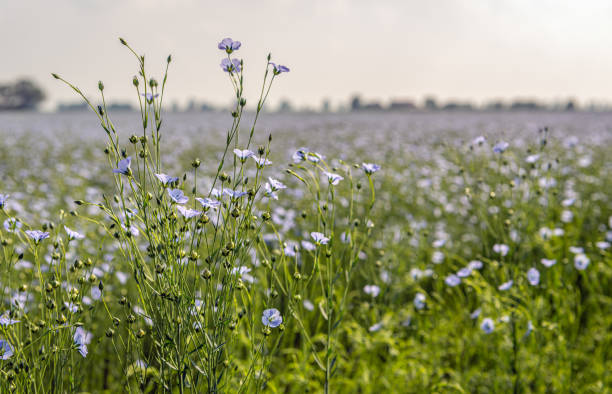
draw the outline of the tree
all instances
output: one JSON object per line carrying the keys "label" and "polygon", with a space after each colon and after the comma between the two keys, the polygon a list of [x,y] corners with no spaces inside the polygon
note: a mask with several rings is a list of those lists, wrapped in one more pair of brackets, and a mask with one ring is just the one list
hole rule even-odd
{"label": "tree", "polygon": [[4,84],[0,84],[0,110],[28,110],[35,109],[45,98],[44,92],[33,81],[22,79],[12,83]]}

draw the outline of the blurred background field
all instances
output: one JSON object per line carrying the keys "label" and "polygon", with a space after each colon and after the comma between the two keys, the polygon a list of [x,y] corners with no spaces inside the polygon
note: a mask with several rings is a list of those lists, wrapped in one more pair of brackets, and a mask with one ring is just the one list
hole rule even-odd
{"label": "blurred background field", "polygon": [[[259,125],[255,143],[263,144],[272,133],[270,174],[290,186],[271,209],[273,220],[288,242],[299,243],[309,225],[300,215],[314,208],[286,171],[297,148],[304,146],[325,156],[329,163],[376,162],[383,167],[375,176],[377,199],[372,218],[374,228],[349,290],[348,312],[339,334],[340,349],[335,383],[337,392],[606,392],[611,384],[612,350],[612,270],[609,244],[612,240],[611,113],[467,113],[375,114],[267,114]],[[77,214],[64,222],[88,235],[75,253],[96,256],[95,271],[107,284],[110,301],[132,291],[118,279],[127,268],[113,253],[112,242],[80,217],[101,215],[96,209],[75,206],[74,200],[98,201],[103,193],[112,193],[110,173],[102,151],[105,138],[92,114],[4,113],[0,115],[2,192],[12,195],[4,210],[31,223],[56,222],[60,210]],[[203,182],[216,171],[228,113],[166,114],[164,164],[167,172],[181,176],[195,157],[202,159]],[[321,374],[308,355],[299,331],[289,318],[283,336],[283,347],[272,357],[265,387],[272,392],[321,391]],[[92,312],[87,323],[94,335],[88,358],[82,361],[82,390],[119,389],[100,365],[108,362],[108,346],[104,338],[107,317]],[[305,322],[314,329],[323,322],[321,301],[303,293]],[[139,126],[136,113],[120,113],[112,118],[124,140]],[[447,279],[477,259],[484,266],[461,276],[459,285]],[[262,268],[251,264],[254,292],[265,276]],[[537,284],[531,285],[526,272],[532,267],[539,271]],[[576,255],[586,256],[590,264],[577,270]],[[492,150],[502,140],[510,144],[502,154]],[[488,334],[482,324],[489,317],[495,328]],[[497,288],[511,279],[514,283],[508,291]],[[500,253],[496,245],[508,245],[509,253]],[[375,293],[363,291],[366,285],[378,287]],[[549,268],[541,259],[556,260]]]}

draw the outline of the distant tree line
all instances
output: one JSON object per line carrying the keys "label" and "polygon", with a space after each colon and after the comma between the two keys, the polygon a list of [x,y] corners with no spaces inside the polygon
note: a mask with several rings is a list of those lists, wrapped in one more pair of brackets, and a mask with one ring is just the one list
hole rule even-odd
{"label": "distant tree line", "polygon": [[45,94],[41,88],[37,86],[34,82],[26,79],[21,79],[11,83],[0,84],[0,111],[17,110],[29,110],[36,109],[41,102],[45,99]]}

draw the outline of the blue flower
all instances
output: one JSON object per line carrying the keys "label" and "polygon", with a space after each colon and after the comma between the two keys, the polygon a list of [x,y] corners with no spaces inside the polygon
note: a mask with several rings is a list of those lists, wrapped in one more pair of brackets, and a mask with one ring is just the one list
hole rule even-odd
{"label": "blue flower", "polygon": [[533,286],[535,286],[539,284],[540,279],[540,275],[539,271],[535,268],[532,268],[528,270],[527,275],[528,282]]}
{"label": "blue flower", "polygon": [[73,339],[75,345],[76,345],[79,352],[85,359],[88,353],[87,345],[91,342],[92,334],[81,327],[77,327],[74,332]]}
{"label": "blue flower", "polygon": [[201,212],[196,210],[190,209],[184,207],[179,205],[178,207],[177,205],[177,210],[186,218],[188,219],[201,215]]}
{"label": "blue flower", "polygon": [[505,256],[508,254],[509,250],[509,246],[505,244],[494,244],[493,247],[493,251],[496,253],[500,254],[501,256]]}
{"label": "blue flower", "polygon": [[14,350],[10,343],[4,339],[0,339],[0,354],[1,352],[0,359],[2,360],[6,360],[13,356],[14,354]]}
{"label": "blue flower", "polygon": [[473,270],[479,270],[483,267],[483,263],[481,261],[477,260],[472,260],[468,265],[469,268]]}
{"label": "blue flower", "polygon": [[445,282],[448,286],[453,287],[454,287],[460,284],[461,282],[461,281],[460,277],[454,274],[450,274],[452,275],[447,276],[445,280]]}
{"label": "blue flower", "polygon": [[364,290],[365,293],[373,297],[374,298],[378,296],[380,292],[380,287],[376,285],[366,285],[363,290]]}
{"label": "blue flower", "polygon": [[64,226],[65,230],[68,235],[70,240],[79,239],[84,239],[85,237],[84,235],[72,230],[66,226]]}
{"label": "blue flower", "polygon": [[159,96],[159,94],[145,93],[141,93],[141,96],[145,97],[146,100],[149,104],[153,102],[153,100]]}
{"label": "blue flower", "polygon": [[457,272],[457,276],[461,278],[468,277],[472,272],[472,271],[471,267],[467,266],[467,267],[462,268]]}
{"label": "blue flower", "polygon": [[232,73],[233,71],[240,72],[241,70],[241,61],[237,59],[233,59],[223,58],[220,65],[222,69],[226,72]]}
{"label": "blue flower", "polygon": [[120,161],[119,161],[117,169],[113,169],[113,173],[117,173],[125,175],[131,175],[131,167],[130,169],[131,161],[131,157],[127,157],[127,158]]}
{"label": "blue flower", "polygon": [[337,185],[340,181],[344,179],[341,175],[324,171],[322,172],[327,176],[328,180],[331,185]]}
{"label": "blue flower", "polygon": [[306,240],[302,240],[301,242],[301,246],[304,250],[308,251],[312,251],[316,249],[316,245],[315,245],[311,242]]}
{"label": "blue flower", "polygon": [[187,202],[188,201],[188,197],[184,195],[183,191],[180,189],[172,189],[167,191],[170,197],[175,203],[179,204],[183,204]]}
{"label": "blue flower", "polygon": [[11,318],[8,311],[1,316],[0,317],[0,326],[4,326],[4,327],[12,325],[20,322],[19,320],[15,320]]}
{"label": "blue flower", "polygon": [[249,157],[254,156],[254,152],[247,150],[234,149],[234,154],[243,162],[245,162]]}
{"label": "blue flower", "polygon": [[323,245],[328,244],[328,243],[330,239],[323,234],[324,233],[316,232],[311,232],[311,236],[314,240],[317,245]]}
{"label": "blue flower", "polygon": [[544,266],[548,268],[556,264],[556,260],[554,259],[549,259],[543,258],[542,257],[541,262]]}
{"label": "blue flower", "polygon": [[204,208],[213,209],[217,209],[220,205],[220,201],[209,198],[196,198],[196,202],[197,200]]}
{"label": "blue flower", "polygon": [[575,255],[574,260],[574,265],[576,269],[581,270],[585,270],[588,266],[590,262],[590,260],[586,255],[582,253],[579,253]]}
{"label": "blue flower", "polygon": [[282,65],[278,65],[272,62],[269,62],[270,65],[272,65],[274,75],[278,75],[284,72],[288,72],[291,70],[287,67]]}
{"label": "blue flower", "polygon": [[423,309],[425,307],[425,303],[426,297],[423,293],[417,293],[413,301],[415,308],[419,310]]}
{"label": "blue flower", "polygon": [[498,290],[503,291],[509,290],[512,286],[513,284],[513,280],[511,280],[504,283],[498,287]]}
{"label": "blue flower", "polygon": [[41,241],[49,237],[49,233],[38,230],[25,230],[26,234],[35,241],[36,245],[37,244]]}
{"label": "blue flower", "polygon": [[288,188],[284,185],[284,184],[277,180],[273,178],[269,177],[269,183],[272,189],[273,190],[275,191]]}
{"label": "blue flower", "polygon": [[223,194],[227,195],[230,197],[235,199],[240,198],[248,194],[247,192],[242,191],[238,191],[230,189],[223,189]]}
{"label": "blue flower", "polygon": [[489,334],[494,331],[495,326],[494,321],[490,318],[484,318],[482,322],[480,328],[487,334]]}
{"label": "blue flower", "polygon": [[292,156],[294,163],[298,163],[306,160],[306,156],[308,152],[308,148],[299,148]]}
{"label": "blue flower", "polygon": [[155,175],[162,184],[166,186],[175,182],[178,182],[179,178],[177,177],[173,177],[162,173],[160,174],[155,174]]}
{"label": "blue flower", "polygon": [[9,196],[10,195],[0,194],[0,209],[3,209]]}
{"label": "blue flower", "polygon": [[496,153],[503,153],[509,146],[509,144],[508,143],[504,141],[500,141],[493,147],[493,151]]}
{"label": "blue flower", "polygon": [[263,311],[262,319],[262,323],[266,326],[273,328],[275,328],[279,326],[283,321],[282,317],[280,313],[277,309],[273,308],[269,309],[267,309]]}
{"label": "blue flower", "polygon": [[275,200],[278,200],[278,196],[276,192],[268,182],[267,181],[264,185],[264,195]]}
{"label": "blue flower", "polygon": [[241,42],[239,41],[234,41],[230,38],[224,38],[218,45],[218,49],[223,50],[224,50],[229,54],[230,54],[234,51],[239,49],[241,46]]}
{"label": "blue flower", "polygon": [[370,163],[362,163],[362,167],[366,174],[370,175],[380,170],[381,166],[376,164]]}
{"label": "blue flower", "polygon": [[470,314],[470,318],[472,319],[476,319],[480,316],[481,312],[481,308],[477,308]]}
{"label": "blue flower", "polygon": [[271,165],[272,163],[271,161],[264,157],[258,157],[252,156],[253,160],[256,162],[256,166],[261,169],[262,168],[266,165]]}
{"label": "blue flower", "polygon": [[22,224],[18,219],[14,218],[10,218],[6,219],[3,224],[6,231],[10,232],[14,232],[17,230],[21,229],[22,225]]}

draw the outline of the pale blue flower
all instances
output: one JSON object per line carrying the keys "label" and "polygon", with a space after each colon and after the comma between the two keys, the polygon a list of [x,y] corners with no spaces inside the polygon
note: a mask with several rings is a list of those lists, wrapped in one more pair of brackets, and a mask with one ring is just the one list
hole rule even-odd
{"label": "pale blue flower", "polygon": [[297,245],[294,243],[287,243],[284,248],[283,251],[286,256],[291,257],[295,257],[296,255]]}
{"label": "pale blue flower", "polygon": [[437,250],[432,253],[432,262],[435,264],[440,264],[444,261],[445,257],[444,253],[438,250]]}
{"label": "pale blue flower", "polygon": [[49,237],[49,233],[38,230],[26,230],[25,232],[28,236],[34,240],[37,245],[40,241],[41,241]]}
{"label": "pale blue flower", "polygon": [[599,241],[595,243],[596,247],[600,249],[605,250],[609,248],[610,248],[611,244],[609,242],[605,241]]}
{"label": "pale blue flower", "polygon": [[244,280],[250,283],[254,283],[255,279],[252,275],[248,274],[251,272],[251,268],[244,266],[240,266],[238,267],[234,267],[231,272],[233,272],[231,273],[240,277]]}
{"label": "pale blue flower", "polygon": [[302,248],[308,251],[312,251],[316,249],[316,245],[315,245],[309,241],[305,240],[302,240],[301,243]]}
{"label": "pale blue flower", "polygon": [[454,274],[451,274],[445,278],[445,282],[448,286],[453,287],[454,287],[460,284],[461,282],[461,281],[460,277]]}
{"label": "pale blue flower", "polygon": [[370,175],[380,170],[380,165],[371,163],[364,163],[366,162],[362,163],[362,167],[366,174]]}
{"label": "pale blue flower", "polygon": [[540,279],[540,275],[539,271],[535,268],[532,268],[527,271],[527,278],[529,283],[533,286],[537,286],[539,283]]}
{"label": "pale blue flower", "polygon": [[90,343],[93,336],[91,333],[85,330],[81,327],[77,327],[74,332],[73,337],[74,344],[76,345],[79,352],[84,358],[88,355],[88,351],[87,345]]}
{"label": "pale blue flower", "polygon": [[525,160],[526,162],[531,164],[537,162],[535,161],[539,160],[540,156],[539,154],[532,154],[534,155],[527,156],[527,158]]}
{"label": "pale blue flower", "polygon": [[152,103],[155,98],[159,97],[159,94],[147,93],[141,93],[141,96],[145,97],[146,101],[150,104]]}
{"label": "pale blue flower", "polygon": [[479,270],[483,267],[483,263],[481,261],[477,260],[472,260],[474,261],[469,262],[468,267],[473,270]]}
{"label": "pale blue flower", "polygon": [[504,141],[500,141],[493,147],[493,151],[496,153],[503,153],[509,146],[509,144],[508,143]]}
{"label": "pale blue flower", "polygon": [[273,68],[273,73],[276,75],[280,74],[284,72],[289,72],[290,70],[289,68],[283,65],[278,65],[272,62],[269,62],[270,66],[271,64]]}
{"label": "pale blue flower", "polygon": [[308,152],[309,151],[308,148],[299,148],[292,156],[294,163],[298,163],[306,160],[306,155]]}
{"label": "pale blue flower", "polygon": [[500,254],[501,256],[505,256],[508,254],[509,250],[509,246],[505,244],[496,244],[494,245],[493,246],[493,251],[496,253]]}
{"label": "pale blue flower", "polygon": [[184,204],[189,200],[187,196],[186,197],[181,189],[170,189],[169,188],[168,193],[170,197],[175,203],[180,204]]}
{"label": "pale blue flower", "polygon": [[487,334],[489,334],[494,331],[495,326],[494,321],[490,318],[484,318],[482,322],[480,328]]}
{"label": "pale blue flower", "polygon": [[460,278],[462,278],[470,276],[472,272],[472,269],[468,266],[463,268],[462,268],[458,271],[456,275]]}
{"label": "pale blue flower", "polygon": [[247,150],[234,149],[234,153],[242,162],[246,161],[249,157],[251,157],[255,155],[253,151]]}
{"label": "pale blue flower", "polygon": [[22,224],[18,219],[14,218],[10,218],[6,219],[3,224],[6,231],[10,232],[14,232],[22,228]]}
{"label": "pale blue flower", "polygon": [[481,308],[477,308],[470,314],[470,318],[474,320],[475,319],[476,319],[480,316],[481,312]]}
{"label": "pale blue flower", "polygon": [[70,240],[74,240],[76,239],[78,240],[83,239],[86,237],[84,235],[78,232],[72,230],[66,226],[64,226],[66,233],[67,233]]}
{"label": "pale blue flower", "polygon": [[501,291],[505,291],[510,289],[513,285],[513,280],[510,280],[500,285],[498,288]]}
{"label": "pale blue flower", "polygon": [[271,161],[264,157],[258,157],[252,156],[253,160],[256,162],[256,166],[259,168],[262,168],[267,165],[271,165],[272,163]]}
{"label": "pale blue flower", "polygon": [[282,324],[283,320],[281,315],[279,311],[274,308],[270,308],[272,309],[267,309],[263,311],[262,319],[262,323],[266,326],[273,328],[275,328]]}
{"label": "pale blue flower", "polygon": [[380,292],[380,287],[376,285],[365,285],[363,289],[365,293],[373,297],[374,298],[378,296]]}
{"label": "pale blue flower", "polygon": [[584,253],[584,248],[576,246],[570,246],[569,249],[570,252],[574,254],[580,254]]}
{"label": "pale blue flower", "polygon": [[128,157],[124,159],[120,161],[119,161],[117,169],[113,169],[113,173],[117,173],[125,175],[131,175],[131,167],[130,169],[131,163],[131,157]]}
{"label": "pale blue flower", "polygon": [[417,293],[413,301],[415,308],[419,310],[423,309],[425,306],[426,296],[422,293]]}
{"label": "pale blue flower", "polygon": [[556,260],[554,259],[549,259],[543,258],[542,257],[541,262],[545,267],[550,267],[556,264]]}
{"label": "pale blue flower", "polygon": [[264,195],[275,200],[278,200],[278,196],[275,189],[267,182],[264,185]]}
{"label": "pale blue flower", "polygon": [[303,301],[303,305],[305,309],[309,311],[313,311],[314,309],[314,305],[310,300],[306,299]]}
{"label": "pale blue flower", "polygon": [[0,209],[3,209],[6,204],[7,198],[8,200],[9,195],[4,194],[0,194]]}
{"label": "pale blue flower", "polygon": [[192,209],[186,208],[178,204],[177,209],[186,219],[189,219],[198,216],[202,214],[202,212]]}
{"label": "pale blue flower", "polygon": [[269,177],[268,179],[269,181],[270,187],[275,191],[288,188],[283,183],[273,178]]}
{"label": "pale blue flower", "polygon": [[11,318],[9,312],[7,311],[0,316],[0,326],[4,326],[4,327],[12,325],[20,322],[19,320],[15,320]]}
{"label": "pale blue flower", "polygon": [[222,69],[226,72],[230,73],[235,72],[233,71],[240,72],[241,70],[241,61],[237,59],[233,59],[223,58],[220,65]]}
{"label": "pale blue flower", "polygon": [[344,179],[341,175],[329,172],[323,171],[323,174],[327,177],[330,184],[333,185],[337,185],[340,181]]}
{"label": "pale blue flower", "polygon": [[314,240],[317,245],[323,245],[328,244],[328,243],[330,239],[323,234],[324,233],[316,232],[311,232],[311,236]]}
{"label": "pale blue flower", "polygon": [[585,270],[588,266],[590,262],[590,260],[585,254],[581,253],[575,255],[574,260],[574,265],[576,269],[581,270]]}
{"label": "pale blue flower", "polygon": [[205,208],[212,209],[216,209],[221,205],[220,201],[209,198],[196,198],[196,202],[197,201]]}
{"label": "pale blue flower", "polygon": [[6,360],[10,358],[14,355],[14,349],[11,344],[7,341],[3,339],[0,339],[0,359],[2,360]]}
{"label": "pale blue flower", "polygon": [[384,323],[380,322],[369,327],[369,332],[376,332],[380,330],[383,326],[383,324]]}
{"label": "pale blue flower", "polygon": [[173,177],[166,174],[160,173],[162,174],[155,174],[155,175],[161,183],[165,186],[167,186],[171,184],[179,181],[179,178],[177,177]]}
{"label": "pale blue flower", "polygon": [[485,141],[486,143],[486,137],[481,135],[481,136],[476,137],[472,142],[473,145],[482,145]]}
{"label": "pale blue flower", "polygon": [[247,192],[242,191],[238,191],[230,189],[224,189],[223,192],[223,194],[227,195],[230,197],[235,199],[240,198],[248,194]]}
{"label": "pale blue flower", "polygon": [[224,38],[218,45],[218,49],[223,50],[224,50],[229,54],[230,54],[234,51],[239,49],[241,46],[241,42],[239,41],[235,41],[230,38]]}

